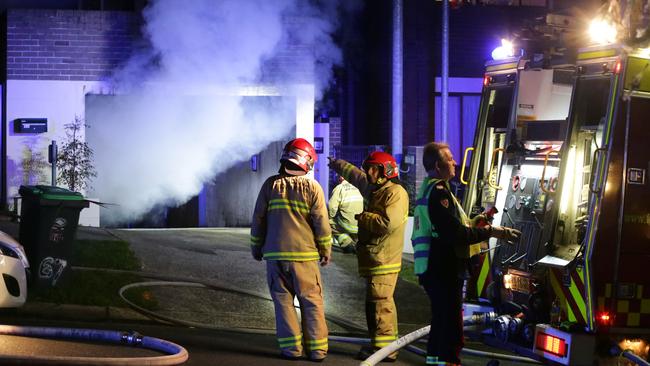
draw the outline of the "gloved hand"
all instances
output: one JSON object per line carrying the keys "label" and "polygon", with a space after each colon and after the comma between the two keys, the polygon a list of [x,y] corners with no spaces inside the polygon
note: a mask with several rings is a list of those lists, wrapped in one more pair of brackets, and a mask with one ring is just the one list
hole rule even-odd
{"label": "gloved hand", "polygon": [[471,222],[471,226],[474,227],[478,227],[481,222],[484,226],[485,225],[488,223],[487,218],[484,214],[480,214],[478,215],[477,215],[470,220]]}
{"label": "gloved hand", "polygon": [[507,227],[499,226],[491,226],[491,236],[500,239],[505,239],[508,241],[517,241],[521,235],[521,231]]}
{"label": "gloved hand", "polygon": [[336,160],[336,158],[332,156],[329,156],[327,157],[328,161],[328,167],[332,167],[332,163]]}
{"label": "gloved hand", "polygon": [[321,256],[320,259],[320,266],[322,266],[323,267],[328,265],[330,261],[330,256]]}
{"label": "gloved hand", "polygon": [[262,247],[261,246],[253,245],[255,246],[251,246],[251,253],[253,258],[258,261],[261,261],[263,257],[262,251]]}

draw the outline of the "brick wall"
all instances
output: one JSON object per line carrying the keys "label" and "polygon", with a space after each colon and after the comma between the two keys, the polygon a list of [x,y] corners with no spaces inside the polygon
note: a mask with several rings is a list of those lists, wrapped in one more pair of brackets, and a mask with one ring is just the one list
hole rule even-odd
{"label": "brick wall", "polygon": [[134,38],[137,36],[139,27],[137,14],[125,12],[58,10],[8,10],[6,22],[7,26],[6,33],[7,79],[46,80],[86,80],[91,81],[102,80],[109,76],[114,68],[127,59],[131,53]]}

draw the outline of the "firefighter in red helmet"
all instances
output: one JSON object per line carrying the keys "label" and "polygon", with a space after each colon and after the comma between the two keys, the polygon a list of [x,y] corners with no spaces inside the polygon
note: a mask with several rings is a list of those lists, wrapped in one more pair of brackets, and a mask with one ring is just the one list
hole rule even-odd
{"label": "firefighter in red helmet", "polygon": [[[387,345],[398,338],[397,313],[393,297],[397,280],[401,267],[405,225],[408,217],[409,201],[407,192],[398,182],[398,167],[394,158],[389,153],[374,151],[362,163],[363,170],[344,160],[330,158],[330,167],[360,190],[365,199],[364,211],[358,215],[358,242],[357,246],[359,273],[366,280],[366,318],[372,345],[370,348],[364,347],[359,353],[358,358],[365,359],[378,349]],[[386,361],[394,361],[397,357],[397,352],[387,356]]]}
{"label": "firefighter in red helmet", "polygon": [[[281,157],[279,174],[267,178],[260,190],[254,210],[251,231],[252,255],[257,261],[266,260],[268,286],[274,303],[276,319],[276,331],[281,357],[288,359],[300,359],[304,351],[309,360],[321,361],[326,357],[328,348],[328,332],[325,319],[321,277],[318,265],[324,266],[329,263],[331,250],[331,232],[323,190],[316,181],[304,176],[313,168],[317,155],[312,145],[305,139],[297,138],[286,144]],[[297,296],[302,316],[302,328],[294,307],[294,300]]]}

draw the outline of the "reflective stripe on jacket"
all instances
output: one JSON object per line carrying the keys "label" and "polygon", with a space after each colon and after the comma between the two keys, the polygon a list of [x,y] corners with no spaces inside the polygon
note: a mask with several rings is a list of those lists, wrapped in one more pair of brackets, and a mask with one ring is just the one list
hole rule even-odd
{"label": "reflective stripe on jacket", "polygon": [[329,256],[331,249],[331,233],[326,206],[322,189],[316,181],[303,176],[290,176],[281,174],[273,176],[267,179],[260,190],[254,210],[251,231],[251,245],[262,246],[263,257],[267,260],[306,261],[319,260],[321,256]]}
{"label": "reflective stripe on jacket", "polygon": [[358,233],[358,224],[354,216],[362,212],[363,210],[363,198],[359,190],[347,181],[343,181],[333,189],[328,208],[329,214],[329,218],[347,233],[354,234]]}
{"label": "reflective stripe on jacket", "polygon": [[401,185],[388,181],[380,186],[372,185],[368,183],[365,172],[344,160],[337,159],[331,163],[330,167],[359,189],[366,202],[364,211],[360,216],[358,222],[358,238],[357,253],[360,276],[377,275],[395,273],[401,271],[401,266],[405,226],[408,216],[409,201],[407,192]]}

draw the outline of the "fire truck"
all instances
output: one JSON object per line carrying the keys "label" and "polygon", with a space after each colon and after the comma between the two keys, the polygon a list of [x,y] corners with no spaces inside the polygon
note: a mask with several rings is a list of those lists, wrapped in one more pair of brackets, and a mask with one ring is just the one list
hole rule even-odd
{"label": "fire truck", "polygon": [[571,365],[616,364],[619,353],[647,361],[650,341],[650,189],[648,179],[650,164],[650,49],[607,45],[579,49],[571,63],[539,65],[523,56],[487,62],[480,111],[473,146],[465,151],[460,179],[466,186],[463,207],[471,216],[482,213],[492,216],[492,224],[516,228],[523,233],[515,244],[491,238],[479,256],[474,258],[466,297],[480,300],[464,306],[465,315],[492,313],[488,329],[474,334],[487,343],[514,350],[545,362]]}

